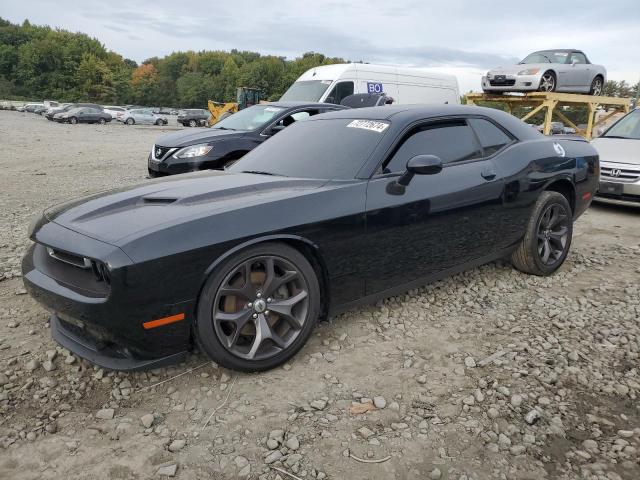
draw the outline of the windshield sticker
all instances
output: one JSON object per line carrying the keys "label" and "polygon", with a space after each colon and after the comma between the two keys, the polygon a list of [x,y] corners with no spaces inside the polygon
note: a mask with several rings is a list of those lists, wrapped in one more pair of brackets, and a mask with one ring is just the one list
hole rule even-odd
{"label": "windshield sticker", "polygon": [[348,124],[347,127],[352,128],[358,128],[377,132],[382,133],[389,125],[388,123],[366,120],[354,120]]}
{"label": "windshield sticker", "polygon": [[274,107],[266,107],[264,110],[264,111],[269,112],[278,112],[282,110],[282,108]]}

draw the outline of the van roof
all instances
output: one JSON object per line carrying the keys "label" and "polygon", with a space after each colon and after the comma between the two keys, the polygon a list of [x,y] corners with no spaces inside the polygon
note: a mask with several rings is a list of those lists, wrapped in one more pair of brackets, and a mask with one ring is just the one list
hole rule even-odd
{"label": "van roof", "polygon": [[386,65],[365,64],[359,63],[349,63],[345,64],[336,64],[320,66],[308,69],[297,81],[314,80],[333,80],[349,71],[373,72],[391,74],[397,74],[407,76],[414,76],[424,78],[431,78],[443,81],[448,81],[457,84],[457,79],[454,75],[435,72],[428,69],[406,67]]}

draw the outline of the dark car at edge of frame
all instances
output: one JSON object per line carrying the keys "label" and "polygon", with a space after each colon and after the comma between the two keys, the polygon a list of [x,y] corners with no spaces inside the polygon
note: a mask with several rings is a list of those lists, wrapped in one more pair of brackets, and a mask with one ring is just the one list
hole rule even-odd
{"label": "dark car at edge of frame", "polygon": [[195,343],[221,366],[244,371],[266,370],[287,361],[307,342],[316,322],[355,306],[402,292],[509,255],[516,269],[534,275],[550,275],[562,265],[570,248],[574,221],[589,207],[599,179],[599,155],[589,143],[575,138],[545,137],[516,118],[498,110],[477,107],[443,106],[392,106],[332,112],[297,122],[243,157],[226,171],[206,171],[170,177],[72,201],[49,209],[30,228],[31,245],[23,258],[23,279],[30,294],[50,310],[53,339],[71,351],[103,367],[118,370],[153,368],[182,360]]}

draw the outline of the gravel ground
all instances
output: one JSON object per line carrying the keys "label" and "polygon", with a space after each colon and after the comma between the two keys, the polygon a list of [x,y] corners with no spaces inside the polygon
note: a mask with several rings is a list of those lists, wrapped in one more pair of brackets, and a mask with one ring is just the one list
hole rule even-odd
{"label": "gravel ground", "polygon": [[0,479],[145,479],[149,478],[358,479],[640,479],[640,375],[640,210],[593,206],[577,223],[572,251],[562,269],[550,279],[525,276],[500,261],[340,316],[320,325],[308,345],[288,364],[270,372],[252,375],[225,371],[195,352],[183,365],[145,373],[115,374],[98,369],[56,346],[49,336],[46,312],[24,293],[19,265],[29,219],[46,206],[72,197],[145,180],[147,152],[156,137],[168,128],[54,124],[34,115],[0,111],[0,190],[0,300]]}

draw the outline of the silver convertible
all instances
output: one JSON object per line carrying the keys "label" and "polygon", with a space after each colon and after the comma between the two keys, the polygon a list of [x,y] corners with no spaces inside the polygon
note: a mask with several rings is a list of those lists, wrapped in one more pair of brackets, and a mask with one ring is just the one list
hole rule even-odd
{"label": "silver convertible", "polygon": [[545,50],[532,53],[516,65],[498,67],[487,72],[486,76],[482,76],[482,88],[485,93],[520,92],[540,91],[551,92],[586,93],[592,95],[601,95],[606,81],[606,70],[603,66],[592,64],[582,51],[570,49],[559,49],[555,50]]}

